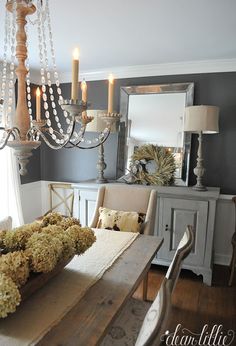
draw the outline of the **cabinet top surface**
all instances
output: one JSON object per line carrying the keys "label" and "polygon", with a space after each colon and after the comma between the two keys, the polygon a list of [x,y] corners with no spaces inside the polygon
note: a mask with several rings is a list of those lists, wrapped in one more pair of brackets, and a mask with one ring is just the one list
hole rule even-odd
{"label": "cabinet top surface", "polygon": [[[171,196],[175,195],[183,197],[195,197],[201,199],[218,199],[220,194],[220,188],[216,187],[208,187],[206,191],[196,191],[191,188],[193,187],[181,186],[158,186],[152,185],[150,186],[134,184],[127,184],[127,188],[139,188],[141,187],[145,188],[154,189],[157,191],[159,196]],[[93,179],[89,181],[85,181],[73,184],[72,183],[72,187],[76,189],[97,190],[102,186],[111,185],[111,184],[117,186],[126,184],[118,182],[114,181],[111,181],[107,184],[98,184]]]}

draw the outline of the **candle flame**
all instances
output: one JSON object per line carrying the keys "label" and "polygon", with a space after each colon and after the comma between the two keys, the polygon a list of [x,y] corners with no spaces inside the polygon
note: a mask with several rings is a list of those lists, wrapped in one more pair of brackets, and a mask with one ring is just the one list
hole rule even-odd
{"label": "candle flame", "polygon": [[40,96],[41,94],[40,89],[41,88],[37,87],[36,92],[36,96]]}
{"label": "candle flame", "polygon": [[114,77],[111,73],[109,76],[109,83],[113,84],[114,80]]}
{"label": "candle flame", "polygon": [[79,60],[79,48],[78,47],[74,49],[73,54],[73,59],[75,60]]}

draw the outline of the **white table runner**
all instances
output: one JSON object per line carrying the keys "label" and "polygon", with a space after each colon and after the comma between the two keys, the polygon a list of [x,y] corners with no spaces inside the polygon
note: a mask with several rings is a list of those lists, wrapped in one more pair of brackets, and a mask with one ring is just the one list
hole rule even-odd
{"label": "white table runner", "polygon": [[20,346],[33,345],[43,337],[52,326],[57,324],[68,311],[81,299],[88,289],[98,281],[104,273],[114,262],[132,243],[139,234],[127,232],[119,232],[103,230],[95,230],[97,241],[84,255],[76,256],[66,267],[60,274],[50,280],[47,284],[19,306],[14,314],[10,315],[5,319],[0,320],[1,345],[14,346]]}

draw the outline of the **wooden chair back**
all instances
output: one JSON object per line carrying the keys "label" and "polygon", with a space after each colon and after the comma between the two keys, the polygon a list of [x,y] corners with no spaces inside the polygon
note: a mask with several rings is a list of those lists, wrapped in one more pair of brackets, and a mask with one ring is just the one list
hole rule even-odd
{"label": "wooden chair back", "polygon": [[188,225],[186,230],[179,244],[172,261],[166,274],[166,279],[171,280],[172,284],[172,290],[173,290],[177,282],[181,269],[182,262],[183,262],[185,258],[189,255],[192,250],[194,243],[194,234],[193,227],[189,225]]}
{"label": "wooden chair back", "polygon": [[233,242],[233,240],[236,241],[236,197],[235,195],[232,199],[233,204],[234,202],[235,212],[235,231],[233,235],[232,240]]}
{"label": "wooden chair back", "polygon": [[[71,184],[67,183],[52,183],[48,185],[49,188],[50,208],[45,215],[51,212],[61,210],[64,216],[73,216],[74,193],[74,191]],[[56,203],[54,204],[55,199]]]}
{"label": "wooden chair back", "polygon": [[149,346],[153,345],[157,346],[161,345],[164,340],[164,336],[170,310],[171,306],[171,295],[178,279],[181,268],[181,265],[184,259],[188,256],[191,251],[193,247],[194,241],[194,235],[192,226],[188,226],[181,240],[165,277],[163,281],[159,291],[156,297],[146,315],[139,333],[135,346]]}
{"label": "wooden chair back", "polygon": [[146,315],[139,333],[138,337],[136,341],[135,346],[148,346],[153,345],[157,346],[161,344],[163,337],[165,333],[165,329],[168,319],[171,306],[171,282],[165,278],[164,279],[156,297],[148,311]]}
{"label": "wooden chair back", "polygon": [[230,276],[228,285],[230,286],[232,285],[235,271],[236,261],[236,197],[235,195],[232,199],[233,204],[234,202],[235,212],[235,230],[232,236],[231,242],[233,250],[231,259],[230,264]]}

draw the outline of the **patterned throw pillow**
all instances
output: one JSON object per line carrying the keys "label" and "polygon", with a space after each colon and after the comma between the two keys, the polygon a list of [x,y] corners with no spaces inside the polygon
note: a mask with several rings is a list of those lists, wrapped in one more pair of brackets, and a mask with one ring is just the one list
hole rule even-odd
{"label": "patterned throw pillow", "polygon": [[12,218],[9,216],[1,220],[0,221],[0,231],[3,230],[11,230],[12,228]]}
{"label": "patterned throw pillow", "polygon": [[112,230],[121,231],[136,232],[140,232],[142,224],[143,223],[145,219],[145,213],[131,212],[117,211],[102,207],[100,207],[99,210],[99,217],[98,221],[97,228],[109,229]]}

